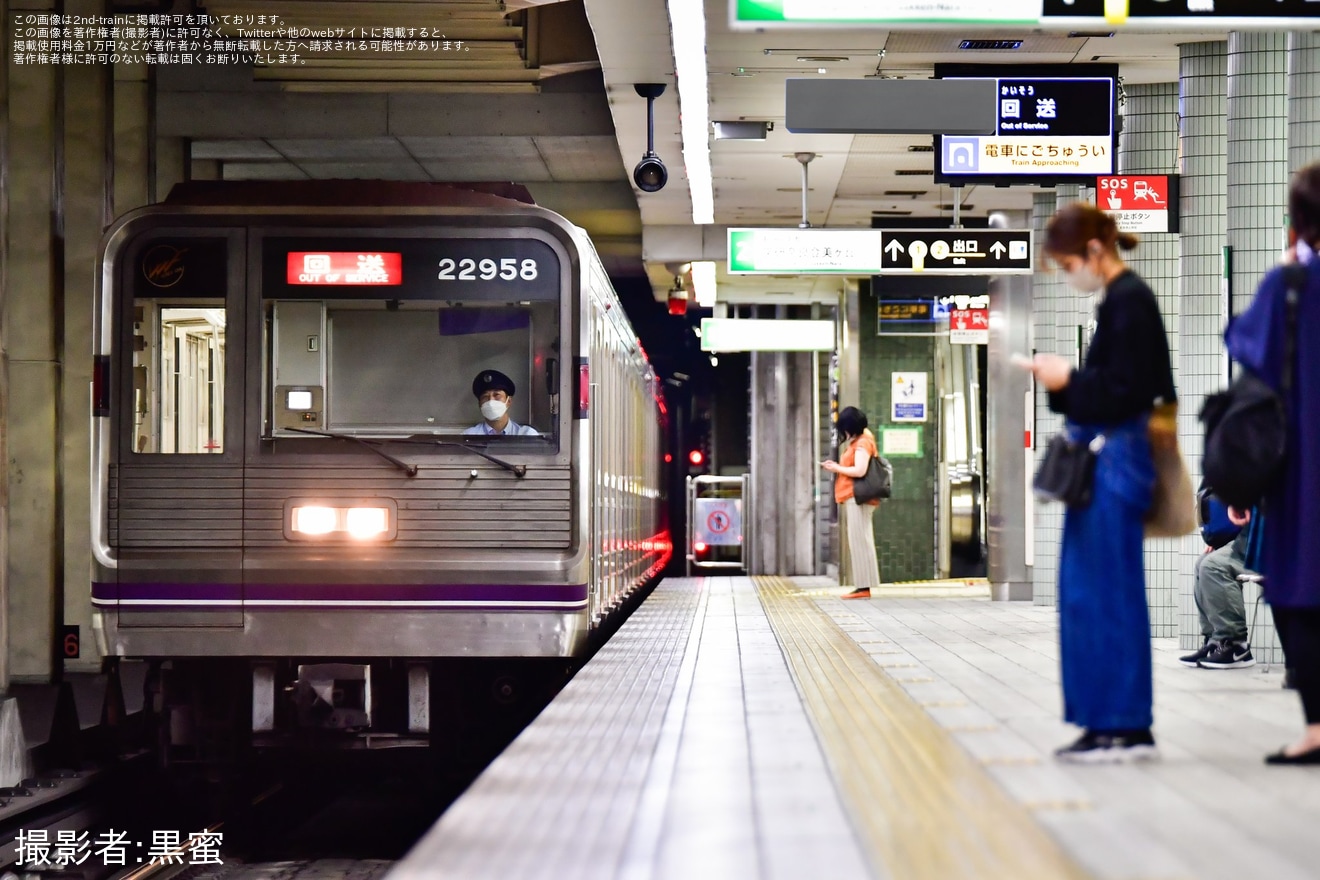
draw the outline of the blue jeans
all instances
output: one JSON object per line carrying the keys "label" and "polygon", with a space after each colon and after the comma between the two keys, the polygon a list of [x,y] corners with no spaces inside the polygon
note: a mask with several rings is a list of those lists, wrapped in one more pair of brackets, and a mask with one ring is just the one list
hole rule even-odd
{"label": "blue jeans", "polygon": [[1058,599],[1062,680],[1066,721],[1094,731],[1148,729],[1153,721],[1152,655],[1143,561],[1144,515],[1150,506],[1155,477],[1146,427],[1147,418],[1143,416],[1109,428],[1068,424],[1067,429],[1086,443],[1099,432],[1107,439],[1097,458],[1092,502],[1086,507],[1066,511],[1059,570]]}

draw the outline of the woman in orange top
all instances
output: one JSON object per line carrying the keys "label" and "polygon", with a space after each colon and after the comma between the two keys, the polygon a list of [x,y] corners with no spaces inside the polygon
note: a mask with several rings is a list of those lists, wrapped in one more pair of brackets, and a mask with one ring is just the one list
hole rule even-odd
{"label": "woman in orange top", "polygon": [[878,455],[875,438],[867,428],[868,421],[865,413],[854,407],[846,407],[838,415],[837,426],[844,439],[839,463],[828,459],[820,466],[836,474],[834,495],[840,506],[846,534],[854,588],[842,597],[847,599],[870,598],[872,587],[880,587],[880,578],[872,522],[879,500],[858,504],[853,501],[853,480],[865,476],[871,458]]}

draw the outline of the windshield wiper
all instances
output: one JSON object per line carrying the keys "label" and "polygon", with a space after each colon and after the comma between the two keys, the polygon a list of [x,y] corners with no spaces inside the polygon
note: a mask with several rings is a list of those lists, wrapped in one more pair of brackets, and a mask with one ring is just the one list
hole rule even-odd
{"label": "windshield wiper", "polygon": [[464,443],[437,440],[426,437],[419,438],[409,438],[403,442],[419,443],[463,449],[471,453],[482,457],[521,478],[527,473],[527,466],[522,464],[512,464],[489,454],[468,444]]}
{"label": "windshield wiper", "polygon": [[310,435],[350,440],[358,443],[377,455],[383,458],[402,470],[410,477],[416,476],[418,472],[418,467],[402,460],[378,448],[375,441],[345,433],[292,427],[284,429]]}

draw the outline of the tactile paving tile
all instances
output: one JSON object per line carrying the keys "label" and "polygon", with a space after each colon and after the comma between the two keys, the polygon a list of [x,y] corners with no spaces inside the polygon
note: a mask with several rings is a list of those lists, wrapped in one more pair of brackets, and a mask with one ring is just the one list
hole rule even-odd
{"label": "tactile paving tile", "polygon": [[1008,796],[982,765],[929,717],[900,680],[934,682],[934,677],[901,675],[921,666],[916,660],[871,655],[853,639],[874,630],[862,616],[844,609],[833,619],[787,578],[755,577],[754,581],[796,678],[859,834],[876,861],[895,877],[936,880],[959,877],[1062,880],[1089,877],[1037,823],[1028,810]]}

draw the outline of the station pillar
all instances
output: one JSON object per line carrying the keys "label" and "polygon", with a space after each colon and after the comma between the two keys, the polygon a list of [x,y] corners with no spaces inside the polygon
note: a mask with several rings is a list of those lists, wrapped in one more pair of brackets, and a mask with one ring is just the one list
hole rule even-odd
{"label": "station pillar", "polygon": [[[1134,175],[1165,175],[1176,169],[1178,152],[1178,113],[1179,83],[1170,82],[1128,85],[1123,111],[1123,123],[1117,159],[1119,173]],[[1179,237],[1177,233],[1142,233],[1138,249],[1125,255],[1125,260],[1150,286],[1155,294],[1168,334],[1176,381],[1181,306],[1179,296]],[[1152,636],[1174,638],[1179,632],[1179,594],[1177,585],[1190,573],[1180,540],[1147,541],[1144,548],[1148,605]]]}

